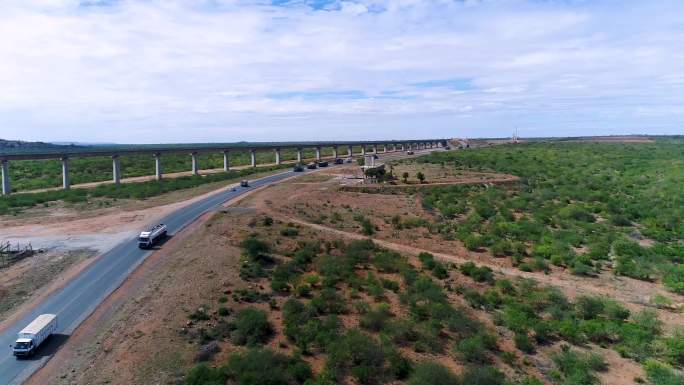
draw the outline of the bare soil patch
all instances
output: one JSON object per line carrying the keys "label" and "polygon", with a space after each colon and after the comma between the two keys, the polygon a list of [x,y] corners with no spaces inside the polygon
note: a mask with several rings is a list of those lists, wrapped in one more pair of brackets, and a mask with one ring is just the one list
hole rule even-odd
{"label": "bare soil patch", "polygon": [[31,301],[49,291],[50,282],[62,282],[70,276],[72,271],[80,271],[83,264],[87,265],[95,254],[94,250],[82,249],[81,250],[59,251],[50,251],[36,254],[0,271],[0,321],[4,321],[23,304]]}

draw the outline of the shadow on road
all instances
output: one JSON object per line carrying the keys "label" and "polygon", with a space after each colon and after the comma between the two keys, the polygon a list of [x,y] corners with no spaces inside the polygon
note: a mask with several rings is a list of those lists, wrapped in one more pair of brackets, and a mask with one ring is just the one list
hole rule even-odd
{"label": "shadow on road", "polygon": [[157,242],[151,249],[154,250],[158,250],[166,243],[175,236],[173,235],[167,235],[162,239]]}
{"label": "shadow on road", "polygon": [[53,334],[39,346],[34,355],[29,357],[17,357],[18,359],[30,361],[37,361],[43,359],[41,358],[48,357],[54,355],[61,346],[66,342],[70,335],[62,334]]}

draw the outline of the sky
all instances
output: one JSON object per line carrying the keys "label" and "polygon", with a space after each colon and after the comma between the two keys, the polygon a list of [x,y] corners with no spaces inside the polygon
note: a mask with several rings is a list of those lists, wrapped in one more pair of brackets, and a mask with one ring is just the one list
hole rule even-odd
{"label": "sky", "polygon": [[520,136],[570,136],[615,134],[684,134],[684,0],[364,0],[352,1],[326,0],[0,0],[0,138],[20,140],[143,143],[391,139],[510,136],[517,127]]}

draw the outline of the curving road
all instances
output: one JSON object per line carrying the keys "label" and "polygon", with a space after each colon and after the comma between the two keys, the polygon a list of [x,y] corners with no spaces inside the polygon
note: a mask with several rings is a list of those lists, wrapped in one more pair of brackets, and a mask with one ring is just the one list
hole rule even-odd
{"label": "curving road", "polygon": [[[140,250],[137,245],[137,238],[132,238],[116,246],[102,255],[87,268],[62,288],[51,295],[22,318],[9,325],[4,325],[0,334],[0,385],[21,383],[49,360],[67,338],[95,309],[105,298],[117,288],[136,267],[140,265],[154,250]],[[239,187],[234,191],[222,191],[178,210],[169,215],[162,220],[168,227],[169,234],[173,235],[192,222],[204,213],[216,208],[226,201],[259,187],[279,182],[300,173],[289,171],[251,181],[250,187],[244,188]],[[58,332],[44,343],[33,358],[19,360],[14,357],[9,346],[14,343],[17,333],[38,315],[46,313],[58,314]],[[388,153],[384,159],[402,157],[400,153]],[[305,174],[314,170],[305,170]]]}

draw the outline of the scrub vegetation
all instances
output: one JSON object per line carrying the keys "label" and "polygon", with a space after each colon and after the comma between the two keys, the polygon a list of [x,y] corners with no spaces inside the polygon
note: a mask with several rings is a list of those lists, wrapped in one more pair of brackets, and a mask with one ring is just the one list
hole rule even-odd
{"label": "scrub vegetation", "polygon": [[[542,285],[531,279],[508,279],[472,262],[459,265],[441,262],[427,251],[413,258],[380,247],[370,240],[345,241],[323,237],[309,231],[283,237],[283,230],[296,227],[263,215],[252,220],[250,232],[239,244],[243,251],[241,275],[246,284],[255,288],[250,296],[235,296],[240,290],[233,291],[233,304],[221,298],[214,307],[232,306],[241,310],[223,313],[206,309],[207,314],[218,314],[194,325],[187,336],[202,335],[204,345],[218,340],[231,346],[229,355],[208,364],[198,364],[186,377],[186,384],[305,384],[310,385],[355,384],[457,384],[527,385],[546,384],[570,385],[599,384],[599,375],[609,369],[609,363],[593,347],[612,349],[622,357],[644,367],[645,377],[633,380],[654,385],[681,384],[684,379],[676,370],[684,365],[684,343],[680,332],[666,332],[656,313],[649,310],[633,312],[617,301],[597,296],[567,297],[556,288]],[[550,364],[537,373],[528,358],[534,356]]]}
{"label": "scrub vegetation", "polygon": [[684,294],[684,214],[684,140],[662,140],[647,144],[570,143],[539,143],[495,147],[470,151],[439,153],[420,158],[418,162],[435,163],[459,169],[508,173],[521,177],[519,184],[504,187],[484,185],[437,187],[424,191],[423,203],[440,214],[435,230],[448,239],[460,239],[469,250],[478,251],[488,249],[494,256],[510,258],[523,271],[546,271],[553,265],[567,269],[572,274],[592,276],[608,270],[615,274],[647,281],[661,281],[673,292]]}

